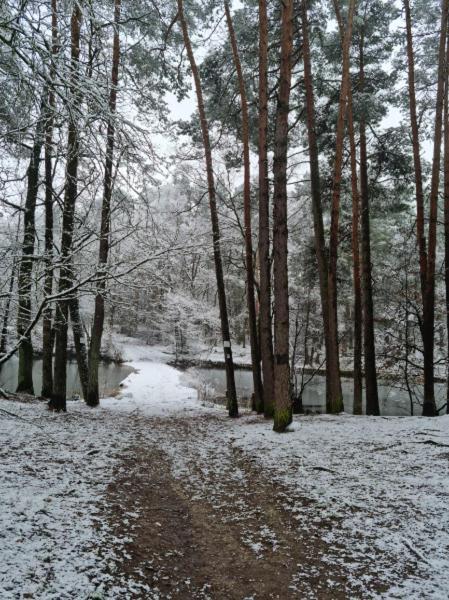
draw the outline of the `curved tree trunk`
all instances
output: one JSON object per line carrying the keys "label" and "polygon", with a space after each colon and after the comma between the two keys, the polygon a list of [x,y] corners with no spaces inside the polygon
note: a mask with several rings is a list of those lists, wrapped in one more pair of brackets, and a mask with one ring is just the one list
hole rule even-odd
{"label": "curved tree trunk", "polygon": [[289,338],[289,301],[288,278],[287,181],[288,124],[291,83],[293,41],[293,0],[285,0],[282,7],[280,71],[274,147],[273,167],[274,183],[273,210],[273,235],[274,299],[274,358],[275,392],[274,431],[283,432],[292,421],[292,405],[290,393]]}
{"label": "curved tree trunk", "polygon": [[105,312],[106,272],[109,249],[111,203],[113,184],[113,164],[115,137],[114,119],[116,110],[118,80],[120,57],[120,46],[119,27],[121,7],[121,0],[115,0],[114,22],[113,57],[112,63],[111,86],[109,101],[109,115],[107,135],[104,184],[100,232],[98,275],[103,277],[98,281],[95,302],[95,307],[89,352],[88,383],[85,397],[86,403],[90,406],[97,406],[99,401],[98,373]]}
{"label": "curved tree trunk", "polygon": [[220,232],[216,202],[216,195],[211,148],[208,124],[205,111],[201,82],[191,43],[187,24],[184,13],[183,0],[178,0],[178,17],[180,22],[184,43],[187,53],[194,81],[204,149],[212,230],[213,249],[221,325],[226,372],[228,405],[229,417],[238,417],[238,409],[230,335],[226,297],[220,243]]}
{"label": "curved tree trunk", "polygon": [[225,0],[224,4],[227,23],[232,49],[234,64],[236,69],[241,103],[242,117],[242,130],[244,177],[244,187],[243,191],[244,201],[244,221],[247,293],[247,298],[252,368],[254,394],[255,398],[255,407],[258,413],[264,412],[264,401],[261,374],[257,319],[255,301],[254,273],[251,216],[250,167],[249,128],[249,121],[246,88],[231,15],[228,2]]}
{"label": "curved tree trunk", "polygon": [[260,274],[260,347],[262,363],[264,399],[264,413],[266,418],[271,418],[274,413],[274,368],[271,307],[271,276],[270,253],[269,187],[268,174],[267,140],[268,124],[268,24],[266,0],[259,0],[259,109],[258,132],[258,148],[259,172],[258,176],[259,194],[259,252]]}

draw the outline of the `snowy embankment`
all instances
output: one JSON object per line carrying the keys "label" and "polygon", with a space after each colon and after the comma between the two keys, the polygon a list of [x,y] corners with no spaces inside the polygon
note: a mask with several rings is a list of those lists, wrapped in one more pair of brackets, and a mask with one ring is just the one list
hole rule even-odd
{"label": "snowy embankment", "polygon": [[[298,532],[308,531],[321,536],[331,552],[319,560],[339,565],[346,572],[351,590],[359,590],[355,597],[375,597],[374,589],[385,589],[384,598],[448,598],[449,586],[446,575],[449,568],[449,416],[436,419],[335,416],[298,417],[289,433],[277,436],[263,418],[248,414],[237,420],[228,420],[221,408],[199,405],[195,390],[183,384],[183,375],[165,364],[139,360],[144,357],[136,349],[134,356],[126,356],[136,371],[126,379],[121,397],[103,400],[100,410],[91,410],[79,403],[69,403],[67,414],[48,413],[44,404],[0,401],[0,484],[0,598],[85,598],[95,590],[104,589],[106,598],[133,598],[132,582],[121,580],[117,568],[125,540],[115,538],[108,524],[105,495],[115,469],[137,444],[157,446],[172,459],[173,474],[191,493],[191,499],[202,498],[220,511],[220,481],[232,485],[248,476],[241,465],[250,462],[261,475],[278,484],[278,499],[297,521]],[[257,554],[264,545],[242,529],[242,534]],[[296,581],[310,576],[298,565]],[[319,528],[324,519],[333,526]]]}

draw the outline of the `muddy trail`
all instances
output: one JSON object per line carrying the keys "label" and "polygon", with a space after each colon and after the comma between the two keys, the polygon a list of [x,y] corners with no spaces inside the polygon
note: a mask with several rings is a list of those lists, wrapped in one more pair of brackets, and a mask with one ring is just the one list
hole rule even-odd
{"label": "muddy trail", "polygon": [[232,445],[232,437],[227,447],[214,447],[214,443],[197,445],[196,441],[210,435],[221,424],[214,416],[208,415],[197,419],[171,417],[147,420],[139,417],[134,444],[114,472],[114,483],[109,486],[107,499],[109,524],[116,536],[126,540],[115,567],[115,576],[130,589],[133,598],[200,599],[228,600],[311,598],[321,599],[359,597],[356,584],[348,579],[342,567],[332,560],[334,553],[344,554],[344,549],[329,545],[323,539],[326,533],[338,526],[338,521],[321,521],[305,523],[295,518],[293,503],[305,502],[257,470],[253,461]]}

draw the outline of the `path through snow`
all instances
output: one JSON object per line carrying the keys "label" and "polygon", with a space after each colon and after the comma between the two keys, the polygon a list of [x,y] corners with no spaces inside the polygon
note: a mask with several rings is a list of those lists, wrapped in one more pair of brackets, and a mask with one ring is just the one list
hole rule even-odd
{"label": "path through snow", "polygon": [[[183,383],[183,375],[163,363],[133,362],[137,372],[129,376],[121,396],[103,401],[101,409],[91,410],[79,403],[69,403],[68,414],[49,413],[43,404],[0,401],[0,469],[0,598],[86,598],[93,593],[105,598],[276,598],[270,579],[276,576],[269,566],[275,564],[282,598],[417,598],[447,599],[449,590],[446,574],[449,568],[449,433],[449,419],[385,418],[315,416],[296,418],[291,432],[279,437],[262,418],[248,414],[237,420],[228,420],[220,408],[199,405],[195,390]],[[220,538],[228,554],[235,553],[232,589],[217,572],[213,541],[220,549]],[[170,526],[156,515],[158,503],[171,505]],[[191,564],[196,571],[191,588],[186,588],[183,566]],[[168,565],[179,551],[183,553],[172,563],[179,569],[161,573],[161,551]]]}

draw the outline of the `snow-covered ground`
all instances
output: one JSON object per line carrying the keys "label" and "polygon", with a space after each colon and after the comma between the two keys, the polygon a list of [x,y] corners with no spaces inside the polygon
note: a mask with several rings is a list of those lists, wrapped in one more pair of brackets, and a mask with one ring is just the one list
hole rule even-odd
{"label": "snow-covered ground", "polygon": [[[136,371],[127,378],[121,397],[104,400],[99,410],[90,410],[80,403],[69,403],[67,415],[47,412],[45,404],[0,400],[0,598],[84,598],[105,588],[105,598],[134,598],[130,581],[120,584],[116,572],[125,539],[116,539],[108,524],[105,494],[117,467],[135,443],[156,445],[171,458],[173,474],[191,493],[192,500],[203,499],[219,511],[222,500],[220,483],[243,480],[248,475],[232,461],[236,453],[267,478],[277,484],[279,500],[297,521],[298,531],[321,535],[331,552],[321,560],[339,564],[348,576],[352,591],[346,597],[375,598],[374,589],[385,588],[384,598],[448,599],[449,539],[449,416],[437,419],[352,417],[348,415],[297,417],[289,434],[275,435],[267,421],[247,413],[239,420],[229,420],[219,407],[201,405],[178,371],[160,361],[165,353],[146,347],[126,356]],[[262,528],[259,536],[242,529],[242,537],[255,553],[263,555],[264,539],[273,535]],[[298,567],[297,580],[311,575]],[[176,422],[188,423],[184,430],[168,425]],[[324,520],[332,527],[319,528]],[[157,598],[148,589],[148,598]]]}

